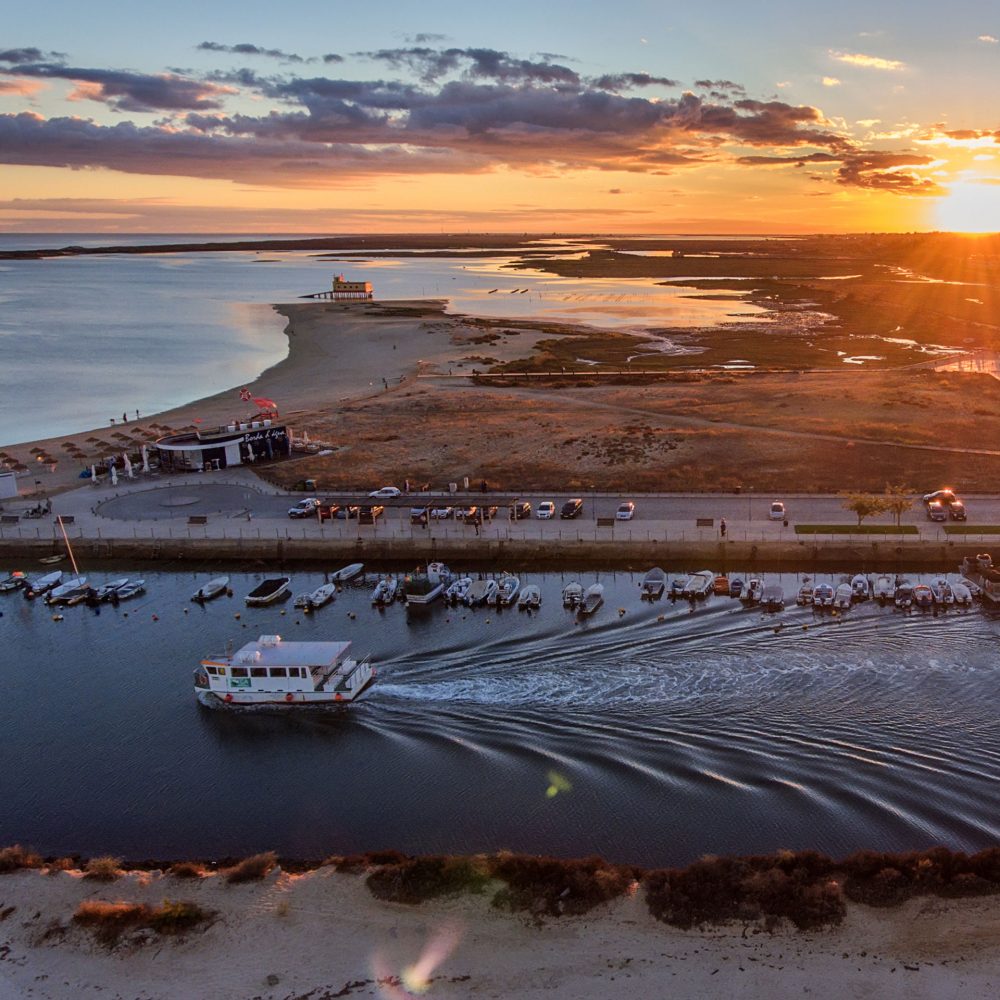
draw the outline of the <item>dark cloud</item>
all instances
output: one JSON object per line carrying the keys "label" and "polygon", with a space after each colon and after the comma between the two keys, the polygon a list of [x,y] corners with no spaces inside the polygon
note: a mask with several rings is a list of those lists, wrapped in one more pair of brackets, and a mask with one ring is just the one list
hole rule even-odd
{"label": "dark cloud", "polygon": [[426,82],[432,82],[450,73],[461,72],[463,76],[472,79],[488,79],[511,83],[550,83],[578,84],[580,79],[577,73],[563,65],[548,61],[538,62],[517,58],[505,52],[486,48],[459,48],[437,49],[426,47],[386,49],[355,53],[356,56],[384,62],[395,68],[408,68]]}
{"label": "dark cloud", "polygon": [[45,61],[57,61],[65,58],[65,54],[57,52],[45,52],[35,47],[25,47],[0,50],[0,62],[12,64],[31,63]]}
{"label": "dark cloud", "polygon": [[805,155],[793,156],[771,155],[755,155],[739,157],[736,162],[743,165],[787,165],[802,166],[807,163],[841,162],[844,156],[823,152],[814,152]]}
{"label": "dark cloud", "polygon": [[940,195],[944,190],[934,181],[900,169],[904,167],[925,165],[933,161],[933,157],[914,153],[897,153],[877,151],[853,153],[845,158],[837,173],[837,183],[848,186],[889,191],[903,194],[926,195]]}
{"label": "dark cloud", "polygon": [[322,56],[322,60],[324,64],[342,63],[344,61],[344,57],[335,53],[327,53]]}
{"label": "dark cloud", "polygon": [[705,79],[695,81],[695,87],[701,89],[730,94],[738,94],[745,95],[746,91],[744,86],[735,82],[723,79],[714,81],[712,80]]}
{"label": "dark cloud", "polygon": [[114,110],[136,112],[162,111],[211,110],[221,107],[219,97],[232,91],[211,82],[201,81],[173,74],[150,75],[125,71],[107,70],[67,66],[60,63],[28,63],[17,65],[16,74],[21,77],[69,80],[79,86],[70,99],[88,99],[105,103]]}
{"label": "dark cloud", "polygon": [[291,63],[302,63],[314,60],[305,58],[295,53],[287,53],[279,49],[265,48],[249,43],[241,43],[230,45],[209,41],[205,41],[197,45],[197,50],[272,58]]}
{"label": "dark cloud", "polygon": [[419,33],[407,38],[408,43],[416,45],[424,45],[432,43],[442,42],[447,40],[447,36],[442,34],[430,33]]}
{"label": "dark cloud", "polygon": [[622,90],[640,87],[656,85],[671,87],[681,86],[679,82],[670,78],[652,76],[646,73],[623,73],[605,75],[589,80],[591,84],[599,89],[618,92]]}

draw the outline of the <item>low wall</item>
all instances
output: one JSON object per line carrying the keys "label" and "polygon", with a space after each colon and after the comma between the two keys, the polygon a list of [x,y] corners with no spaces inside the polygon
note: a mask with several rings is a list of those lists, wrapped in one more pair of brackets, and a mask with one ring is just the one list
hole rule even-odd
{"label": "low wall", "polygon": [[[753,543],[736,541],[624,541],[619,540],[439,539],[414,537],[410,538],[358,538],[325,540],[248,538],[124,539],[74,539],[73,546],[77,561],[86,567],[96,560],[132,561],[263,562],[286,564],[297,562],[328,563],[361,561],[372,564],[415,565],[437,560],[456,566],[537,569],[575,567],[640,570],[653,565],[772,571],[846,569],[867,571],[926,568],[951,571],[970,547],[949,542],[909,541],[782,541]],[[1,545],[5,561],[37,558],[65,551],[62,544],[51,540],[5,539]]]}

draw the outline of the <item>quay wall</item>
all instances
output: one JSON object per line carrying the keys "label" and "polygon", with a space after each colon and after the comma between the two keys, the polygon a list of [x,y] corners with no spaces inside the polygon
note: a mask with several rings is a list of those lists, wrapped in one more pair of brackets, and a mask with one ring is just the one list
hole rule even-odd
{"label": "quay wall", "polygon": [[[270,564],[363,562],[374,565],[413,566],[437,560],[459,567],[536,569],[584,568],[642,570],[652,566],[773,571],[934,569],[953,572],[970,545],[917,539],[869,540],[865,539],[749,541],[664,540],[510,539],[495,538],[455,539],[409,537],[311,539],[233,537],[227,538],[84,538],[72,540],[77,562],[89,566],[96,560],[123,562],[257,562]],[[51,539],[4,538],[0,543],[4,562],[35,559],[66,551],[62,544]]]}

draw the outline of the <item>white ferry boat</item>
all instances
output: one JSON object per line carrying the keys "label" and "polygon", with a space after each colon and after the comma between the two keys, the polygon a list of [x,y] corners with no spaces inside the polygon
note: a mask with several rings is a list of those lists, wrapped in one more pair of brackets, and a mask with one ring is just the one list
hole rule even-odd
{"label": "white ferry boat", "polygon": [[356,700],[374,679],[375,671],[368,657],[358,660],[350,655],[351,642],[287,642],[277,635],[261,635],[258,640],[248,643],[234,653],[208,657],[194,673],[196,695],[203,704],[218,702],[233,706],[274,705],[303,706],[341,703]]}

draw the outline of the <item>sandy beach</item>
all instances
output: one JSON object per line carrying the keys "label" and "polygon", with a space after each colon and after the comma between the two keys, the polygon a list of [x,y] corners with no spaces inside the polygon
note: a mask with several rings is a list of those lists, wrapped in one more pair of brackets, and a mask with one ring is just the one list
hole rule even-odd
{"label": "sandy beach", "polygon": [[[685,932],[653,920],[640,894],[598,908],[587,915],[534,921],[491,908],[488,898],[461,896],[415,906],[380,902],[371,896],[361,875],[340,874],[323,867],[300,876],[274,871],[261,882],[229,886],[219,875],[190,880],[154,872],[133,872],[104,885],[82,878],[79,872],[24,872],[0,876],[0,999],[60,1000],[105,996],[142,1000],[330,998],[339,996],[540,998],[554,996],[593,1000],[610,997],[829,998],[945,998],[995,996],[1000,988],[1000,903],[994,898],[952,901],[924,897],[887,911],[852,905],[839,929],[807,933],[782,928],[770,934],[743,924]],[[164,899],[191,901],[217,914],[209,925],[178,936],[131,933],[109,948],[70,920],[82,900],[161,903]]]}

